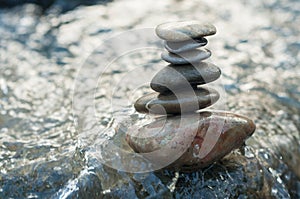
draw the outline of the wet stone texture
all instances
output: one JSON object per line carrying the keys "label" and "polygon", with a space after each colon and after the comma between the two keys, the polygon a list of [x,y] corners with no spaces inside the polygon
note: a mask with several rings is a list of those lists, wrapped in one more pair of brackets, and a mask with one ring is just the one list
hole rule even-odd
{"label": "wet stone texture", "polygon": [[[231,0],[224,3],[220,1],[182,1],[168,0],[160,2],[131,0],[129,1],[114,1],[105,5],[81,6],[60,15],[55,7],[50,7],[45,12],[36,5],[28,4],[0,10],[0,183],[0,198],[163,198],[300,198],[300,127],[299,26],[299,1],[290,0],[276,1],[237,1]],[[184,19],[204,19],[217,27],[217,34],[209,39],[208,47],[213,53],[211,58],[215,64],[222,67],[221,82],[226,92],[226,109],[253,119],[256,125],[256,132],[247,140],[245,149],[235,151],[209,167],[193,173],[187,174],[163,170],[141,174],[133,174],[115,170],[101,163],[91,152],[101,149],[101,141],[112,140],[118,145],[130,149],[123,141],[125,136],[118,131],[103,131],[121,122],[113,118],[130,117],[137,121],[143,117],[135,112],[132,103],[140,96],[149,92],[149,84],[139,84],[138,90],[135,84],[145,79],[150,80],[160,68],[166,66],[160,59],[160,52],[150,50],[132,53],[118,60],[104,71],[98,88],[89,90],[90,80],[99,76],[94,71],[105,68],[104,55],[114,58],[116,51],[111,46],[120,46],[118,41],[109,43],[110,47],[96,49],[95,56],[87,59],[91,52],[106,39],[118,33],[136,28],[153,27],[165,21],[175,21]],[[84,85],[81,92],[75,93],[75,98],[81,99],[90,92],[94,93],[97,131],[81,131],[84,122],[84,129],[92,129],[95,124],[89,117],[90,107],[83,103],[80,115],[76,110],[77,106],[72,106],[74,82],[82,65],[87,72],[76,79]],[[144,33],[144,37],[135,36],[137,40],[151,41]],[[137,73],[132,69],[139,65]]]}
{"label": "wet stone texture", "polygon": [[[153,156],[153,161],[157,161],[161,163],[166,159],[175,157],[171,164],[166,166],[170,169],[188,172],[194,172],[209,166],[223,157],[233,150],[241,147],[247,138],[251,136],[255,130],[255,126],[252,121],[244,117],[239,116],[235,114],[215,112],[202,112],[200,113],[177,116],[164,117],[158,118],[153,122],[140,128],[137,132],[132,132],[126,136],[126,140],[134,151],[141,153],[146,153],[160,151],[160,152]],[[220,136],[216,138],[218,132]]]}

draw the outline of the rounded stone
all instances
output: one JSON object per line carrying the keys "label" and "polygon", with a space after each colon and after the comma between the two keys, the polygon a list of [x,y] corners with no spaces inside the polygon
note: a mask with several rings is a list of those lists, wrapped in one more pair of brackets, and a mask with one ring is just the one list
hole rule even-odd
{"label": "rounded stone", "polygon": [[244,144],[245,140],[251,136],[255,130],[255,125],[252,120],[236,114],[224,112],[203,112],[194,114],[179,116],[163,117],[157,118],[149,124],[143,126],[136,131],[131,131],[127,133],[126,140],[132,149],[138,153],[143,153],[143,155],[152,154],[152,156],[146,157],[154,164],[164,163],[168,169],[175,170],[180,170],[184,172],[192,172],[207,167],[220,159],[235,149],[239,148]]}
{"label": "rounded stone", "polygon": [[207,39],[200,37],[202,38],[197,38],[193,40],[189,40],[180,42],[174,42],[166,41],[165,40],[164,45],[166,49],[167,50],[172,53],[176,53],[174,54],[180,53],[191,50],[204,46],[208,43]]}
{"label": "rounded stone", "polygon": [[170,22],[161,24],[156,27],[156,32],[157,36],[164,40],[169,41],[175,41],[173,42],[183,41],[206,36],[213,35],[216,33],[216,28],[212,24],[206,23],[202,23],[198,21],[194,20],[190,20],[192,21],[188,21]]}
{"label": "rounded stone", "polygon": [[215,103],[219,98],[219,94],[216,90],[212,89],[200,88],[194,88],[190,87],[190,89],[173,93],[169,92],[169,93],[160,94],[156,92],[145,95],[140,98],[135,102],[134,106],[136,110],[141,113],[148,113],[165,115],[170,114],[178,114],[189,113],[197,111],[197,110],[205,108]]}
{"label": "rounded stone", "polygon": [[177,66],[169,65],[160,70],[152,79],[150,85],[152,89],[158,92],[163,93],[169,91],[183,90],[190,85],[194,86],[208,83],[216,80],[221,76],[221,71],[218,67],[211,63],[205,62],[200,62],[193,65],[187,64],[189,65],[179,65]]}
{"label": "rounded stone", "polygon": [[196,50],[192,50],[176,54],[168,52],[164,52],[161,54],[161,58],[166,61],[170,63],[175,65],[179,65],[191,63],[195,63],[206,59],[210,57],[211,56],[211,52],[207,49],[194,49]]}

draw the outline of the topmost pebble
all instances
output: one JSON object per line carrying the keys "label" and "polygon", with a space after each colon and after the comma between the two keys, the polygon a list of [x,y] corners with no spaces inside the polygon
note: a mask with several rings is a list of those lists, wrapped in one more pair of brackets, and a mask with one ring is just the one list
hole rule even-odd
{"label": "topmost pebble", "polygon": [[189,40],[206,36],[213,35],[216,33],[216,28],[212,24],[206,23],[202,23],[198,21],[194,20],[190,20],[192,21],[187,21],[171,22],[160,24],[160,25],[156,27],[156,34],[162,39],[168,41],[176,42]]}

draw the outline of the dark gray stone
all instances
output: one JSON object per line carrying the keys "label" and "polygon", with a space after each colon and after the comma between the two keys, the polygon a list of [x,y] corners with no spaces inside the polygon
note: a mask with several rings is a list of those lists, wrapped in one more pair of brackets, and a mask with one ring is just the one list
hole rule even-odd
{"label": "dark gray stone", "polygon": [[216,33],[216,29],[212,24],[206,23],[202,23],[198,21],[194,20],[190,20],[192,21],[188,21],[170,22],[161,24],[156,27],[156,34],[162,39],[168,41],[173,41],[175,42],[188,40],[201,37],[212,35]]}
{"label": "dark gray stone", "polygon": [[200,37],[202,38],[197,38],[193,40],[189,40],[180,42],[177,42],[165,41],[164,45],[167,50],[172,53],[180,53],[191,50],[195,49],[199,47],[205,46],[208,42],[207,39]]}
{"label": "dark gray stone", "polygon": [[172,64],[177,65],[192,63],[198,62],[202,60],[204,60],[210,57],[211,56],[211,52],[207,49],[194,49],[196,50],[192,50],[181,53],[175,54],[174,53],[164,52],[161,54],[161,58],[166,61]]}
{"label": "dark gray stone", "polygon": [[149,113],[165,115],[168,114],[180,114],[193,112],[207,107],[215,103],[219,98],[219,94],[216,90],[212,89],[196,88],[195,90],[190,87],[190,89],[184,91],[180,91],[173,93],[168,93],[160,94],[155,92],[143,96],[136,101],[134,105],[136,111],[143,113]]}
{"label": "dark gray stone", "polygon": [[150,84],[151,88],[156,91],[161,93],[172,90],[177,90],[184,89],[184,87],[188,87],[189,83],[193,86],[204,84],[211,82],[219,78],[221,74],[221,70],[218,67],[211,63],[205,62],[200,62],[193,65],[181,65],[177,66],[169,65],[164,68],[157,73],[153,78]]}

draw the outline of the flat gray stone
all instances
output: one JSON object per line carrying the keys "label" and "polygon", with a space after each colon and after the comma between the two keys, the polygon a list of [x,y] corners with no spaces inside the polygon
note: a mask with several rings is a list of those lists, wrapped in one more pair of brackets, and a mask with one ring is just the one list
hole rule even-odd
{"label": "flat gray stone", "polygon": [[169,65],[160,70],[152,79],[150,85],[152,89],[158,92],[163,93],[169,91],[179,90],[183,90],[191,85],[199,85],[208,83],[217,80],[221,74],[221,70],[215,65],[211,63],[205,62],[200,62],[193,65],[187,64],[189,65],[179,65],[177,66]]}
{"label": "flat gray stone", "polygon": [[136,110],[141,113],[149,113],[165,115],[168,114],[176,114],[189,113],[197,111],[197,110],[205,108],[215,103],[219,98],[219,94],[215,89],[196,88],[195,90],[190,87],[190,89],[173,93],[168,93],[160,94],[156,92],[145,95],[140,98],[135,102],[134,106]]}
{"label": "flat gray stone", "polygon": [[192,50],[176,54],[168,52],[164,52],[161,54],[161,58],[166,61],[172,64],[177,65],[187,64],[191,63],[195,63],[208,58],[211,56],[211,52],[207,49],[194,49],[196,50]]}
{"label": "flat gray stone", "polygon": [[215,34],[216,32],[216,28],[212,24],[206,23],[202,23],[198,21],[194,20],[190,20],[192,21],[188,21],[170,22],[161,24],[156,27],[156,32],[157,36],[164,40],[169,41],[173,41],[175,42],[188,40],[196,38],[203,37]]}
{"label": "flat gray stone", "polygon": [[[202,112],[200,113],[181,116],[161,117],[148,124],[143,126],[136,131],[129,131],[127,135],[126,140],[133,150],[138,153],[143,153],[155,164],[163,162],[169,169],[176,170],[180,170],[184,172],[193,172],[206,167],[221,159],[222,158],[233,150],[239,148],[244,144],[245,140],[251,136],[254,132],[256,127],[252,120],[236,114],[224,112]],[[155,155],[147,156],[150,153],[155,153]]]}
{"label": "flat gray stone", "polygon": [[167,50],[172,53],[180,53],[191,50],[204,46],[208,43],[207,39],[203,38],[197,38],[193,40],[181,41],[183,42],[177,42],[165,41],[164,45]]}

